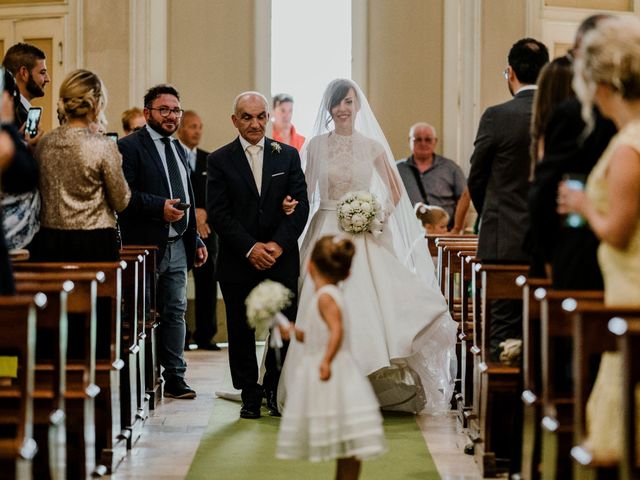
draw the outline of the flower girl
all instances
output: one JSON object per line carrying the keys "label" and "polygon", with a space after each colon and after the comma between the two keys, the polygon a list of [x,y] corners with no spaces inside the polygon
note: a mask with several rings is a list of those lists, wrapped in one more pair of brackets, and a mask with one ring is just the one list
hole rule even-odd
{"label": "flower girl", "polygon": [[294,347],[303,349],[298,362],[285,378],[288,394],[280,427],[276,456],[282,459],[306,459],[313,461],[337,459],[336,480],[358,479],[362,459],[382,454],[386,449],[379,405],[369,382],[357,366],[349,349],[348,332],[345,327],[341,290],[335,285],[348,276],[355,249],[354,245],[348,238],[340,236],[324,236],[318,240],[313,249],[308,267],[308,271],[315,285],[315,295],[304,314],[304,331],[291,325],[288,331],[282,332],[285,337],[292,336],[300,343]]}

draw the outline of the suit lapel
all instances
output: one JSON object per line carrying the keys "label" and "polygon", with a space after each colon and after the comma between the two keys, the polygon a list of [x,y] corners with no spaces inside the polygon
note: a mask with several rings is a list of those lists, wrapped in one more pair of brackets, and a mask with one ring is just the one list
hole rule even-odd
{"label": "suit lapel", "polygon": [[250,189],[257,197],[259,196],[251,168],[249,165],[246,155],[242,148],[239,138],[235,141],[234,150],[232,154],[233,162],[232,162],[248,185]]}
{"label": "suit lapel", "polygon": [[271,181],[271,177],[274,171],[275,158],[272,158],[272,141],[265,137],[265,140],[263,156],[262,181],[261,186],[261,204],[265,197]]}
{"label": "suit lapel", "polygon": [[147,151],[152,160],[156,167],[158,169],[167,193],[167,198],[170,191],[166,173],[161,159],[159,155],[156,147],[150,135],[144,127],[140,131],[141,141],[142,145]]}

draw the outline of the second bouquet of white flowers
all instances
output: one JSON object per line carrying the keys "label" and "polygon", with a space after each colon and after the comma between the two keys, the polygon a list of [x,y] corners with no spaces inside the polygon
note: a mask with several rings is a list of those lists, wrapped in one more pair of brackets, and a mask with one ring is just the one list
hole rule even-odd
{"label": "second bouquet of white flowers", "polygon": [[339,224],[341,229],[348,233],[357,234],[368,232],[372,233],[376,237],[382,233],[382,228],[384,220],[384,213],[380,204],[374,194],[365,191],[346,192],[337,202],[337,215]]}
{"label": "second bouquet of white flowers", "polygon": [[279,348],[283,345],[279,329],[274,327],[280,325],[288,329],[290,326],[288,319],[280,312],[290,305],[293,297],[293,293],[280,283],[270,280],[264,280],[251,291],[245,300],[245,304],[247,308],[247,320],[250,326],[255,329],[258,337],[262,338],[268,330],[271,330],[271,346]]}

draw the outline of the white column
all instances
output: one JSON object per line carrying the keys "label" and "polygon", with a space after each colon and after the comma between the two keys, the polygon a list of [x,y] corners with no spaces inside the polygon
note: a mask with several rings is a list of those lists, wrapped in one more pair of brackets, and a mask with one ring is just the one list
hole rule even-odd
{"label": "white column", "polygon": [[443,155],[457,161],[466,174],[469,169],[469,161],[480,115],[479,107],[480,91],[480,67],[481,23],[482,0],[446,0],[444,7],[444,44],[445,48],[444,57],[443,83],[444,87],[443,98]]}

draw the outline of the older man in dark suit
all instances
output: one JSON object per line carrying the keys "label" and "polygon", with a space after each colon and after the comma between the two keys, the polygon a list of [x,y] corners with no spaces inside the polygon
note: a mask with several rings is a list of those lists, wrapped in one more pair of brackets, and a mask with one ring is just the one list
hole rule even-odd
{"label": "older man in dark suit", "polygon": [[[528,180],[530,169],[529,151],[530,139],[530,124],[535,85],[539,72],[549,59],[547,48],[537,40],[526,38],[514,43],[508,55],[508,66],[504,73],[513,98],[505,103],[488,108],[481,118],[472,156],[468,185],[472,200],[481,217],[478,250],[478,257],[489,262],[528,263],[528,256],[523,247],[523,241],[529,225],[527,197],[529,184]],[[522,338],[522,306],[520,301],[502,300],[493,302],[491,313],[490,347],[493,357],[497,359],[500,342],[510,338]]]}
{"label": "older man in dark suit", "polygon": [[186,161],[186,152],[179,142],[171,137],[178,127],[182,114],[178,92],[171,85],[158,85],[149,89],[144,98],[144,113],[147,123],[145,127],[119,140],[118,145],[123,157],[123,170],[131,191],[130,205],[121,213],[119,220],[124,244],[150,244],[158,246],[157,295],[160,317],[159,348],[161,364],[164,368],[165,396],[176,398],[195,398],[196,392],[185,383],[186,364],[184,354],[187,271],[193,266],[198,267],[207,260],[207,250],[197,233],[194,209],[190,205],[194,197]]}
{"label": "older man in dark suit", "polygon": [[[258,372],[254,331],[247,325],[245,300],[252,289],[264,279],[271,279],[281,283],[296,294],[299,266],[298,237],[302,234],[309,212],[306,184],[296,148],[275,142],[265,137],[265,127],[269,118],[268,102],[264,96],[256,92],[244,92],[235,99],[232,120],[239,133],[236,139],[209,155],[207,173],[207,208],[209,219],[220,240],[217,272],[226,307],[230,368],[234,387],[241,390],[243,405],[239,415],[243,418],[259,418],[264,386],[267,402],[267,407],[272,415],[278,415],[276,392],[279,376],[279,370],[273,349],[269,348],[266,360],[266,371],[262,387],[258,385]],[[289,195],[300,201],[292,215],[285,215],[282,206],[283,200]],[[283,313],[291,320],[295,320],[296,301]]]}

